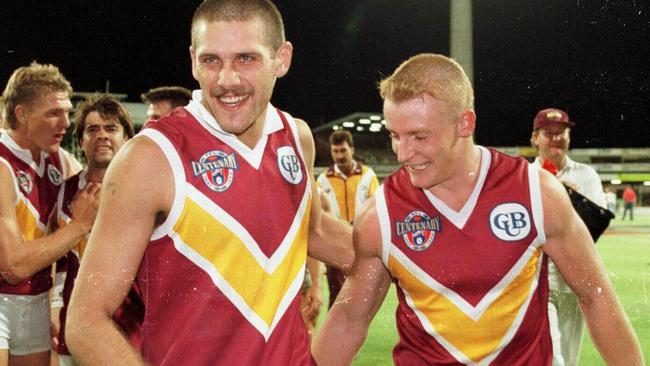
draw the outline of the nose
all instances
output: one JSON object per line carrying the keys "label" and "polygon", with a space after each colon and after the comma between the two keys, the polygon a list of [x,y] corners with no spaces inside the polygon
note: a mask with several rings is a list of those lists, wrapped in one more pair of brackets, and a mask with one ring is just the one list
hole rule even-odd
{"label": "nose", "polygon": [[218,81],[218,85],[225,89],[227,89],[232,86],[240,84],[240,80],[238,71],[234,67],[231,63],[225,63],[219,72]]}
{"label": "nose", "polygon": [[96,137],[99,139],[104,139],[108,138],[108,131],[104,128],[100,128],[97,130]]}
{"label": "nose", "polygon": [[404,163],[409,161],[412,155],[412,150],[410,146],[407,141],[401,140],[403,141],[394,141],[393,144],[393,149],[395,152],[397,156],[397,158],[400,163]]}
{"label": "nose", "polygon": [[70,119],[68,113],[63,113],[60,119],[59,120],[61,126],[66,129],[71,126]]}

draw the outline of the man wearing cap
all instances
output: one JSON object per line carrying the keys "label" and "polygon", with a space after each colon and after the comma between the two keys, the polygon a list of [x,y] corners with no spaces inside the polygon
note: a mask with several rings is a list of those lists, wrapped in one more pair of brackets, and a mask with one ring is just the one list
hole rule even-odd
{"label": "man wearing cap", "polygon": [[[554,166],[557,170],[556,176],[565,184],[588,198],[602,207],[606,207],[606,200],[599,176],[593,168],[585,164],[574,161],[568,157],[567,153],[570,143],[570,129],[575,125],[564,110],[549,108],[538,112],[534,120],[531,144],[538,149],[538,156],[533,164],[540,166]],[[582,336],[584,332],[584,322],[576,296],[562,278],[553,262],[549,260],[549,319],[554,351],[554,365],[563,363],[555,357],[563,357],[565,365],[577,365],[582,343]]]}

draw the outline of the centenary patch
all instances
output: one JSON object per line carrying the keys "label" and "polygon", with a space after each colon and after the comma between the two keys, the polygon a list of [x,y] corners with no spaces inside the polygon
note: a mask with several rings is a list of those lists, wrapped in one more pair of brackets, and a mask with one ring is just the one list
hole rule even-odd
{"label": "centenary patch", "polygon": [[395,232],[397,236],[401,236],[407,246],[414,251],[422,251],[428,248],[432,243],[435,237],[435,233],[441,230],[439,217],[430,218],[427,214],[421,211],[412,211],[407,216],[404,221],[399,221],[395,222]]}
{"label": "centenary patch", "polygon": [[303,178],[303,174],[300,161],[292,146],[283,146],[277,149],[277,161],[279,170],[283,178],[290,183],[295,185],[300,183]]}
{"label": "centenary patch", "polygon": [[491,230],[496,237],[505,241],[515,241],[523,239],[529,234],[532,227],[528,211],[522,204],[516,203],[504,203],[497,206],[491,211],[489,220]]}
{"label": "centenary patch", "polygon": [[222,192],[227,190],[232,184],[234,176],[234,171],[239,169],[235,153],[228,154],[222,151],[214,150],[206,153],[202,155],[198,162],[192,161],[191,163],[194,176],[201,176],[205,184],[212,190],[216,192]]}
{"label": "centenary patch", "polygon": [[19,170],[17,173],[17,178],[19,186],[25,193],[29,194],[32,192],[33,186],[33,181],[31,176],[23,171]]}
{"label": "centenary patch", "polygon": [[62,174],[58,169],[57,167],[51,164],[49,164],[47,170],[49,180],[54,184],[58,186],[62,183]]}

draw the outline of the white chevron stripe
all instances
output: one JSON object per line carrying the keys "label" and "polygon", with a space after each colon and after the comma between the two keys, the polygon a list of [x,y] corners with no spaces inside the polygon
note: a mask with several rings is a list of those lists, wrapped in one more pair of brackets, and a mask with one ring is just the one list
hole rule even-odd
{"label": "white chevron stripe", "polygon": [[473,320],[477,321],[510,283],[515,279],[535,253],[540,244],[535,239],[524,253],[509,271],[493,288],[489,290],[477,305],[473,306],[457,293],[437,281],[408,258],[400,249],[393,245],[391,249],[392,256],[403,266],[407,269],[419,280],[435,291],[444,296]]}
{"label": "white chevron stripe", "polygon": [[304,274],[304,265],[294,279],[291,285],[283,297],[276,311],[274,319],[270,327],[257,314],[244,300],[230,284],[227,280],[223,278],[217,269],[206,259],[184,242],[177,233],[172,233],[171,237],[177,250],[208,274],[212,281],[217,287],[235,306],[246,319],[262,334],[267,342],[273,331],[293,300],[302,285]]}
{"label": "white chevron stripe", "polygon": [[301,225],[307,208],[308,198],[308,189],[304,191],[302,200],[291,225],[287,233],[278,247],[271,257],[268,257],[261,251],[260,246],[250,234],[245,227],[219,206],[190,184],[184,184],[184,190],[188,197],[206,211],[217,221],[221,223],[237,236],[245,245],[248,250],[255,258],[260,266],[269,274],[273,273],[282,262],[291,248],[292,244]]}
{"label": "white chevron stripe", "polygon": [[451,208],[445,203],[431,193],[428,189],[424,189],[423,191],[430,202],[437,210],[459,229],[463,229],[474,209],[488,173],[488,170],[491,164],[491,155],[488,149],[481,146],[477,146],[481,152],[481,164],[478,179],[470,196],[465,204],[459,212],[457,212]]}
{"label": "white chevron stripe", "polygon": [[412,296],[403,288],[401,288],[405,296],[406,301],[409,307],[414,311],[425,331],[433,337],[454,357],[459,361],[467,365],[475,365],[480,366],[489,365],[511,341],[518,330],[529,307],[530,302],[538,286],[544,255],[542,254],[537,264],[535,276],[532,285],[525,301],[520,308],[511,326],[502,339],[498,347],[491,353],[477,363],[468,358],[465,354],[450,343],[441,335],[437,333],[428,319],[415,305]]}

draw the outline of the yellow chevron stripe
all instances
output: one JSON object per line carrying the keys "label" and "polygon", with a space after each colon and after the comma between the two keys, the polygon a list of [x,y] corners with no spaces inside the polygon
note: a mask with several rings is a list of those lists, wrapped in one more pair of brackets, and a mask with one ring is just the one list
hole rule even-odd
{"label": "yellow chevron stripe", "polygon": [[397,260],[393,256],[389,256],[389,268],[394,277],[398,278],[400,287],[404,288],[411,296],[417,309],[425,315],[433,329],[448,342],[474,362],[478,362],[496,350],[503,338],[513,325],[516,316],[529,295],[536,273],[536,267],[541,255],[541,249],[538,249],[521,271],[487,309],[480,319],[475,321],[468,316],[445,296],[435,291],[421,281]]}
{"label": "yellow chevron stripe", "polygon": [[293,281],[300,272],[306,260],[309,217],[309,211],[305,214],[296,235],[286,256],[276,270],[271,274],[266,273],[238,236],[207,211],[190,199],[186,198],[181,218],[176,224],[173,229],[187,245],[206,259],[235,290],[252,310],[270,327],[280,303]]}
{"label": "yellow chevron stripe", "polygon": [[42,237],[45,233],[37,226],[38,218],[34,217],[32,213],[27,206],[21,199],[17,204],[15,210],[18,223],[25,240],[33,240]]}

